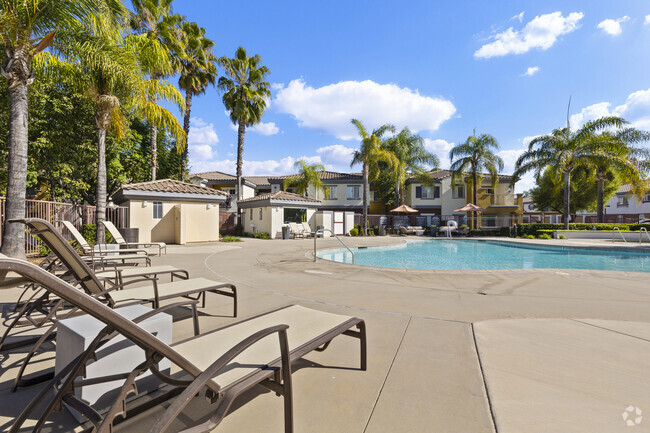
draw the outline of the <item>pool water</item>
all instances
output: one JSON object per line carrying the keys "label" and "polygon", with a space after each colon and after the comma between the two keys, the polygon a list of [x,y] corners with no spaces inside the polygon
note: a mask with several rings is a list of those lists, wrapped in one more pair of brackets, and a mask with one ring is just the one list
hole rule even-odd
{"label": "pool water", "polygon": [[[407,269],[465,270],[526,269],[533,268],[585,269],[642,272],[650,272],[650,254],[644,253],[626,252],[524,244],[509,242],[470,240],[429,240],[427,241],[411,241],[404,244],[392,246],[360,248],[354,249],[354,264],[381,267]],[[319,258],[345,263],[352,263],[352,255],[345,249],[323,250],[317,254]]]}

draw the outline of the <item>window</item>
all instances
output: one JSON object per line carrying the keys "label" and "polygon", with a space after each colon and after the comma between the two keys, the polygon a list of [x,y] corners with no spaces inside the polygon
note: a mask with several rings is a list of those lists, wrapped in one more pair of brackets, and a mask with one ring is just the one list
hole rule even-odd
{"label": "window", "polygon": [[436,199],[440,197],[440,186],[417,186],[416,189],[416,198],[427,199]]}
{"label": "window", "polygon": [[228,192],[228,193],[234,196],[236,194],[236,190],[234,189],[230,189],[226,191]]}
{"label": "window", "polygon": [[263,218],[263,208],[260,208],[259,211],[259,220],[261,221]]}
{"label": "window", "polygon": [[452,190],[452,198],[455,199],[464,199],[465,197],[465,189],[464,185],[455,185]]}
{"label": "window", "polygon": [[642,198],[642,202],[650,202],[650,192],[649,192],[645,194]]}
{"label": "window", "polygon": [[337,199],[336,194],[336,185],[325,185],[325,199],[330,200],[335,200]]}
{"label": "window", "polygon": [[253,221],[253,211],[252,207],[249,211],[249,217],[250,221]]}
{"label": "window", "polygon": [[356,200],[360,199],[360,187],[357,185],[349,185],[348,188],[348,194],[347,198],[350,199],[356,199]]}
{"label": "window", "polygon": [[489,195],[493,195],[494,193],[494,192],[493,188],[482,188],[484,194]]}
{"label": "window", "polygon": [[153,219],[162,219],[163,214],[162,203],[163,202],[158,202],[154,201],[153,204]]}
{"label": "window", "polygon": [[626,195],[622,195],[617,197],[617,207],[628,207],[628,199]]}
{"label": "window", "polygon": [[306,209],[292,208],[284,208],[284,223],[288,223],[293,222],[300,223],[306,220]]}
{"label": "window", "polygon": [[375,191],[369,191],[369,202],[375,202]]}

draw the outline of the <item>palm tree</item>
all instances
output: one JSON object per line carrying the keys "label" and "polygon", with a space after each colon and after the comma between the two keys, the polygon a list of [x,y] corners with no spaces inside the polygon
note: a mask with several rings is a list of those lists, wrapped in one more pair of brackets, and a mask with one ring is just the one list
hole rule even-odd
{"label": "palm tree", "polygon": [[[131,0],[135,11],[131,16],[131,28],[137,34],[143,36],[140,43],[139,55],[142,66],[151,79],[157,80],[174,74],[180,69],[179,57],[183,55],[184,51],[180,24],[183,19],[181,15],[173,14],[171,7],[172,0]],[[148,126],[150,130],[151,174],[151,180],[156,180],[157,162],[157,144],[158,126],[152,123]],[[156,102],[152,95],[152,102]]]}
{"label": "palm tree", "polygon": [[[205,93],[209,85],[214,85],[217,75],[216,63],[217,58],[212,51],[214,44],[211,40],[205,37],[205,29],[192,22],[182,22],[181,27],[184,40],[184,52],[180,60],[180,69],[179,86],[185,93],[185,103],[184,132],[189,136],[192,97]],[[181,155],[181,180],[185,181],[187,172],[188,146],[186,146]]]}
{"label": "palm tree", "polygon": [[390,152],[382,148],[381,138],[387,132],[395,132],[395,127],[390,124],[385,124],[374,130],[369,135],[363,124],[358,119],[351,119],[351,123],[355,126],[361,138],[361,145],[359,149],[354,152],[351,166],[358,164],[362,164],[363,184],[363,231],[364,235],[368,235],[368,223],[367,218],[368,214],[369,184],[370,179],[374,180],[378,177],[379,171],[378,162],[385,162],[391,168],[397,164],[396,157]]}
{"label": "palm tree", "polygon": [[[231,121],[238,126],[238,140],[236,173],[237,181],[236,190],[237,200],[241,200],[241,184],[245,128],[260,122],[267,105],[267,99],[271,99],[270,83],[264,80],[270,72],[267,67],[261,64],[261,55],[248,56],[244,47],[238,47],[234,58],[220,57],[219,62],[225,72],[225,76],[220,77],[218,81],[218,87],[223,93],[223,102],[230,114]],[[241,218],[238,217],[238,226],[241,226]]]}
{"label": "palm tree", "polygon": [[327,191],[321,179],[321,174],[325,171],[325,167],[320,163],[309,164],[302,160],[297,160],[294,165],[298,170],[298,174],[296,175],[290,176],[285,179],[283,187],[285,190],[289,187],[294,186],[298,194],[302,194],[308,197],[308,190],[310,185],[314,187],[317,192],[322,191],[327,198]]}
{"label": "palm tree", "polygon": [[[449,153],[449,157],[452,162],[450,168],[452,172],[452,183],[464,177],[465,173],[469,171],[472,175],[473,197],[473,204],[477,205],[477,193],[479,177],[479,172],[487,171],[490,176],[493,188],[498,184],[498,173],[503,170],[504,164],[503,160],[493,152],[493,149],[498,151],[499,147],[497,140],[491,134],[482,134],[477,137],[475,130],[472,136],[469,136],[465,142],[457,144]],[[476,219],[473,223],[476,228],[478,225]]]}
{"label": "palm tree", "polygon": [[569,230],[570,206],[570,194],[571,174],[578,166],[587,165],[600,158],[599,154],[602,153],[605,139],[595,137],[597,132],[613,128],[619,128],[626,123],[622,118],[610,116],[588,122],[575,132],[571,132],[569,120],[567,113],[567,127],[556,129],[550,134],[537,137],[530,142],[528,149],[517,160],[511,183],[514,184],[524,173],[533,170],[537,178],[544,169],[549,167],[556,179],[562,178],[564,183],[563,216],[565,229]]}
{"label": "palm tree", "polygon": [[404,187],[407,175],[410,173],[417,179],[426,184],[431,183],[432,179],[428,174],[430,169],[438,168],[440,163],[438,157],[425,149],[423,137],[413,133],[406,127],[395,136],[386,140],[384,144],[384,148],[395,156],[397,162],[393,168],[395,180],[395,201],[396,207],[404,203]]}
{"label": "palm tree", "polygon": [[23,224],[9,224],[7,220],[24,218],[25,210],[28,140],[28,87],[34,80],[32,63],[49,45],[54,51],[65,45],[65,40],[55,36],[77,31],[87,26],[100,15],[120,14],[123,8],[120,2],[109,0],[34,0],[30,1],[0,0],[0,46],[4,55],[1,72],[8,81],[10,104],[9,137],[8,141],[9,155],[6,213],[1,252],[12,257],[25,257],[25,230]]}

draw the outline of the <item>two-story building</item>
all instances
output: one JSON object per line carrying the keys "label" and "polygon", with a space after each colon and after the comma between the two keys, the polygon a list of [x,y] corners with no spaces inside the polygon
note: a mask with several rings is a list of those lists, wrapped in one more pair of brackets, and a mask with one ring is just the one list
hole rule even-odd
{"label": "two-story building", "polygon": [[[650,219],[650,182],[644,195],[639,199],[632,191],[632,185],[628,184],[621,185],[617,191],[604,206],[604,221],[610,223],[635,223],[641,220]],[[597,215],[592,212],[583,214],[585,222],[591,223],[596,222]]]}

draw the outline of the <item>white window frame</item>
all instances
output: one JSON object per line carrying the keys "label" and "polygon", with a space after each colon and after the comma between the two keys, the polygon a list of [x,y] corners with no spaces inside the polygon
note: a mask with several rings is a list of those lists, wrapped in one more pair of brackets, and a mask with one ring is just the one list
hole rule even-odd
{"label": "white window frame", "polygon": [[424,199],[431,200],[436,199],[435,196],[435,189],[440,187],[436,185],[431,186],[423,185],[422,188],[421,198]]}
{"label": "white window frame", "polygon": [[[361,187],[358,185],[348,185],[347,188],[348,188],[347,199],[350,200],[357,200],[361,199]],[[350,195],[351,191],[357,193],[352,196]]]}
{"label": "white window frame", "polygon": [[329,200],[336,200],[337,198],[336,191],[337,185],[325,185],[325,190],[326,188],[327,192],[325,195],[324,199]]}
{"label": "white window frame", "polygon": [[[455,199],[466,199],[466,194],[465,187],[466,186],[459,184],[453,186],[452,193],[452,198]],[[462,190],[462,195],[458,193]]]}
{"label": "white window frame", "polygon": [[[153,219],[162,219],[163,215],[163,203],[159,201],[154,201],[152,207]],[[159,216],[157,216],[157,209],[159,212]]]}

